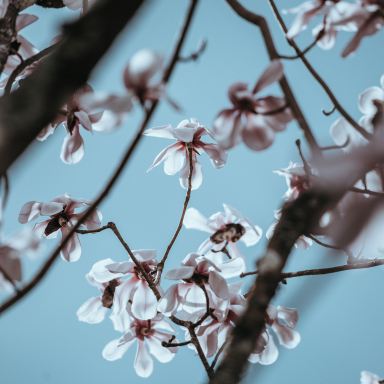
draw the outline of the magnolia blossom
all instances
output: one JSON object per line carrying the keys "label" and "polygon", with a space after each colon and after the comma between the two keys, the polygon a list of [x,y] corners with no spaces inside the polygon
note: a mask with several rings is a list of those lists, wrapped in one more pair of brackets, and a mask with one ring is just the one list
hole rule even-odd
{"label": "magnolia blossom", "polygon": [[[10,290],[12,286],[9,280],[10,279],[14,282],[21,281],[22,271],[20,258],[25,254],[33,255],[38,251],[40,243],[39,239],[33,231],[27,229],[12,236],[0,244],[0,291],[5,290]],[[1,272],[5,272],[6,276]]]}
{"label": "magnolia blossom", "polygon": [[[63,0],[64,5],[70,9],[73,10],[77,10],[81,8],[83,8],[84,0]],[[86,0],[88,4],[88,6],[92,6],[95,1],[96,0]]]}
{"label": "magnolia blossom", "polygon": [[368,371],[362,371],[361,373],[360,384],[380,384],[384,382],[380,377],[375,374]]}
{"label": "magnolia blossom", "polygon": [[284,197],[287,201],[291,201],[297,199],[300,194],[305,191],[309,189],[310,183],[307,173],[303,165],[294,162],[290,162],[287,168],[276,170],[273,172],[279,175],[285,177],[288,189],[285,193]]}
{"label": "magnolia blossom", "polygon": [[230,255],[234,257],[241,256],[235,244],[240,240],[248,247],[257,244],[262,235],[262,229],[258,226],[253,224],[236,209],[226,204],[223,204],[224,212],[217,212],[213,214],[208,218],[203,215],[195,208],[188,208],[185,215],[183,223],[186,228],[191,229],[195,229],[209,233],[212,235],[200,245],[198,252],[204,254],[210,249],[217,251],[227,249]]}
{"label": "magnolia blossom", "polygon": [[[313,240],[310,238],[304,235],[302,235],[296,240],[295,245],[294,243],[295,248],[302,249],[307,249],[313,244]],[[277,223],[281,216],[281,210],[275,210],[274,215],[276,221],[275,222],[271,224],[266,233],[266,237],[267,239],[271,239],[277,225]]]}
{"label": "magnolia blossom", "polygon": [[[83,213],[74,212],[79,208],[84,208],[90,205],[90,202],[82,199],[72,199],[69,195],[65,194],[55,198],[51,201],[46,203],[33,201],[27,202],[21,209],[19,216],[19,222],[23,224],[31,221],[35,219],[39,216],[48,216],[48,219],[38,223],[34,226],[34,230],[39,236],[43,236],[49,238],[55,238],[60,231],[63,238],[67,236],[71,230]],[[79,238],[75,232],[61,249],[61,255],[63,259],[70,262],[77,261],[81,255],[81,248]],[[90,230],[100,228],[102,215],[98,210],[94,210],[91,214],[80,226]]]}
{"label": "magnolia blossom", "polygon": [[207,303],[207,299],[209,308],[215,308],[229,299],[229,289],[226,279],[238,275],[244,271],[244,262],[240,259],[234,259],[221,264],[217,265],[212,261],[205,257],[195,253],[191,253],[186,256],[182,263],[181,267],[169,271],[166,275],[167,279],[182,281],[171,286],[166,292],[159,302],[158,310],[167,316],[172,314],[181,312],[189,320],[194,319],[206,311]]}
{"label": "magnolia blossom", "polygon": [[77,91],[63,108],[51,124],[41,131],[37,138],[40,141],[44,141],[54,132],[56,128],[62,125],[66,128],[67,134],[63,143],[60,156],[63,162],[67,164],[74,164],[79,162],[84,156],[84,142],[80,132],[81,127],[90,132],[101,132],[111,130],[111,125],[115,125],[116,121],[111,122],[111,115],[103,113],[100,109],[93,106],[89,99],[96,96],[93,90],[89,85],[85,85],[84,87]]}
{"label": "magnolia blossom", "polygon": [[191,181],[193,190],[201,186],[203,177],[200,163],[198,161],[197,157],[201,152],[205,152],[210,158],[212,164],[215,168],[219,168],[223,167],[226,161],[227,155],[217,144],[211,143],[206,143],[202,141],[202,136],[207,135],[211,136],[208,130],[195,119],[181,121],[175,128],[169,125],[146,130],[145,135],[150,136],[176,140],[176,142],[167,147],[158,154],[148,171],[162,163],[164,164],[164,172],[168,175],[173,175],[179,172],[179,177],[180,185],[187,190],[190,170],[189,158],[191,150],[192,166],[193,168]]}
{"label": "magnolia blossom", "polygon": [[[126,311],[128,303],[132,301],[131,309],[132,315],[138,319],[145,320],[155,317],[157,310],[157,299],[138,267],[131,261],[125,261],[123,262],[114,262],[106,266],[105,279],[103,274],[100,275],[99,280],[110,279],[110,277],[119,278],[126,278],[116,287],[113,305],[113,313],[116,315]],[[156,256],[156,250],[142,249],[132,251],[138,261],[147,274],[152,278],[155,274],[157,265]]]}
{"label": "magnolia blossom", "polygon": [[253,354],[250,354],[249,361],[253,363],[259,363],[263,365],[268,365],[272,364],[277,360],[279,353],[272,335],[271,330],[274,332],[280,344],[286,348],[291,349],[295,348],[300,342],[301,338],[299,333],[294,329],[298,320],[298,315],[297,310],[281,306],[274,307],[271,304],[268,308],[266,322],[267,326],[257,342],[256,348]]}
{"label": "magnolia blossom", "polygon": [[215,138],[222,147],[226,149],[232,148],[242,139],[247,146],[252,149],[257,151],[262,150],[270,146],[274,140],[275,133],[284,130],[286,126],[292,119],[291,111],[287,108],[285,99],[280,97],[272,96],[259,97],[259,93],[269,85],[280,80],[283,75],[283,67],[280,61],[274,60],[263,73],[257,82],[252,92],[248,90],[247,84],[243,83],[235,83],[229,89],[228,94],[229,98],[233,105],[232,108],[222,110],[218,115],[213,125],[213,133]]}
{"label": "magnolia blossom", "polygon": [[137,349],[134,364],[134,368],[137,374],[142,377],[149,377],[153,371],[153,360],[151,355],[156,358],[159,362],[164,363],[170,362],[174,358],[177,348],[167,348],[162,346],[162,342],[168,342],[174,334],[173,328],[165,321],[161,315],[158,315],[154,318],[146,321],[137,319],[131,317],[125,322],[126,328],[121,330],[124,334],[121,338],[113,340],[107,344],[103,350],[102,355],[106,360],[113,361],[120,359],[133,344],[137,341]]}

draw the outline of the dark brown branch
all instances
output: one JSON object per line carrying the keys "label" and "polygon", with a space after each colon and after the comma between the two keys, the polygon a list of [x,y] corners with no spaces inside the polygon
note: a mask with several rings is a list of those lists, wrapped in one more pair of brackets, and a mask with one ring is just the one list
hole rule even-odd
{"label": "dark brown branch", "polygon": [[[89,208],[83,215],[69,233],[62,241],[59,245],[45,262],[33,278],[22,288],[18,294],[13,296],[0,305],[0,314],[16,303],[34,288],[35,288],[48,272],[56,260],[62,248],[69,240],[72,235],[77,231],[84,220],[89,217],[92,213],[109,194],[122,173],[140,141],[141,137],[158,105],[159,101],[155,100],[147,111],[133,139],[129,145],[113,174],[102,190]],[[191,0],[191,2],[186,17],[169,63],[164,73],[163,78],[164,83],[168,82],[172,74],[188,31],[198,0]],[[90,15],[94,8],[86,15]],[[116,6],[117,1],[112,5]]]}
{"label": "dark brown branch", "polygon": [[[54,52],[23,83],[20,87],[10,95],[2,98],[0,102],[0,174],[4,173],[8,168],[35,138],[44,127],[54,118],[70,96],[86,82],[92,70],[111,45],[117,36],[134,15],[145,0],[113,0],[99,0],[86,15],[77,21],[65,27],[62,41]],[[2,61],[0,51],[0,66]]]}
{"label": "dark brown branch", "polygon": [[166,261],[171,250],[182,228],[183,223],[185,215],[189,202],[191,195],[192,188],[193,166],[193,148],[188,144],[186,148],[188,155],[189,166],[188,185],[186,195],[184,202],[182,212],[179,221],[178,225],[170,242],[167,247],[165,252],[162,258],[157,267],[157,273],[156,282],[159,283],[161,279],[162,272]]}
{"label": "dark brown branch", "polygon": [[187,340],[187,341],[175,343],[162,341],[162,346],[167,348],[176,347],[185,346],[191,344],[192,342],[191,340]]}
{"label": "dark brown branch", "polygon": [[191,326],[187,328],[189,332],[191,337],[191,342],[195,347],[200,359],[201,360],[209,378],[212,378],[214,373],[203,351],[199,341],[195,332],[194,327]]}
{"label": "dark brown branch", "polygon": [[62,8],[65,6],[62,0],[37,0],[35,4],[45,8]]}
{"label": "dark brown branch", "polygon": [[[334,106],[345,119],[365,138],[368,140],[372,137],[364,128],[359,125],[345,109],[338,100],[328,85],[315,69],[300,49],[293,39],[287,39],[288,43],[292,46],[296,53],[298,55],[305,66],[311,74],[320,85],[328,96],[334,105]],[[288,30],[282,17],[274,1],[275,0],[269,0],[270,5],[285,35],[287,34]]]}
{"label": "dark brown branch", "polygon": [[198,47],[195,51],[190,54],[186,56],[180,56],[178,60],[180,62],[186,63],[189,62],[193,61],[197,61],[205,51],[207,46],[207,40],[205,39],[203,39],[200,43]]}
{"label": "dark brown branch", "polygon": [[336,111],[336,107],[334,106],[328,111],[324,109],[322,109],[322,113],[326,116],[327,116],[327,117],[331,115]]}
{"label": "dark brown branch", "polygon": [[219,358],[223,352],[227,344],[227,341],[225,341],[219,349],[214,358],[211,364],[211,368],[214,369],[217,363]]}
{"label": "dark brown branch", "polygon": [[[227,0],[227,2],[236,13],[241,17],[259,28],[263,37],[269,57],[272,60],[281,58],[274,44],[272,36],[265,18],[251,12],[245,8],[236,0]],[[319,154],[319,146],[303,113],[296,100],[288,81],[284,75],[279,82],[281,88],[286,100],[290,107],[310,147],[315,154]]]}
{"label": "dark brown branch", "polygon": [[373,191],[366,189],[362,189],[355,187],[351,187],[349,190],[352,192],[364,194],[377,197],[384,197],[384,192],[379,192]]}
{"label": "dark brown branch", "polygon": [[4,92],[7,96],[11,91],[12,86],[17,77],[18,76],[28,67],[37,62],[43,58],[51,53],[55,49],[58,44],[55,44],[51,46],[46,48],[39,52],[35,55],[30,57],[29,58],[22,61],[15,69],[11,74],[7,80],[6,87],[5,85]]}

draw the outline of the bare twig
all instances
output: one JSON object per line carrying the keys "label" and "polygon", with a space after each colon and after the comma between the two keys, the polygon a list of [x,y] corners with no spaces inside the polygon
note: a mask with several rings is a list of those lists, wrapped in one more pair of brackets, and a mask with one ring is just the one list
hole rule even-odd
{"label": "bare twig", "polygon": [[[17,302],[33,289],[44,277],[50,269],[56,260],[63,246],[67,243],[74,232],[78,230],[80,226],[109,194],[118,179],[125,168],[140,141],[142,134],[156,109],[159,101],[155,100],[147,111],[133,139],[126,150],[120,162],[107,183],[89,208],[79,219],[77,223],[45,262],[33,278],[21,289],[19,293],[11,297],[0,306],[0,314],[5,311]],[[165,70],[163,77],[163,82],[167,83],[171,77],[188,30],[198,1],[196,0],[191,0],[186,17],[169,63]],[[95,7],[86,14],[89,16]]]}
{"label": "bare twig", "polygon": [[[364,128],[359,125],[345,109],[338,100],[328,85],[315,69],[300,49],[293,39],[287,39],[288,43],[292,46],[296,53],[300,58],[305,66],[311,74],[320,85],[326,93],[336,108],[339,112],[362,136],[368,140],[371,138],[371,134],[368,133]],[[270,5],[285,35],[287,34],[288,30],[282,17],[274,1],[275,0],[269,0]]]}
{"label": "bare twig", "polygon": [[224,350],[227,344],[227,341],[225,341],[219,349],[214,358],[211,364],[211,368],[214,369],[217,363],[219,358]]}
{"label": "bare twig", "polygon": [[195,332],[194,327],[191,326],[187,328],[189,332],[191,337],[191,342],[195,347],[200,359],[201,360],[209,378],[213,378],[213,370],[208,362],[207,358],[205,356],[199,341]]}
{"label": "bare twig", "polygon": [[205,51],[207,46],[207,41],[208,40],[204,39],[202,40],[201,40],[196,50],[190,54],[186,56],[180,56],[178,60],[180,62],[187,63],[185,62],[197,61]]}

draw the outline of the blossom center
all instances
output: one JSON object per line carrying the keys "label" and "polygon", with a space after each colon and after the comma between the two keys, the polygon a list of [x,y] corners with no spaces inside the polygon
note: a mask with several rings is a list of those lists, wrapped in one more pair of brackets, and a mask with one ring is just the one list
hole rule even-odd
{"label": "blossom center", "polygon": [[225,241],[228,242],[237,242],[245,233],[246,232],[244,227],[240,224],[233,223],[229,223],[211,235],[210,239],[213,243],[218,244],[219,244]]}
{"label": "blossom center", "polygon": [[63,211],[51,217],[51,219],[48,223],[43,233],[47,236],[55,232],[61,228],[66,226],[69,222],[69,218],[63,210]]}
{"label": "blossom center", "polygon": [[136,324],[136,333],[138,337],[142,338],[146,337],[151,336],[154,332],[151,327],[151,320],[146,320],[148,321],[141,321]]}

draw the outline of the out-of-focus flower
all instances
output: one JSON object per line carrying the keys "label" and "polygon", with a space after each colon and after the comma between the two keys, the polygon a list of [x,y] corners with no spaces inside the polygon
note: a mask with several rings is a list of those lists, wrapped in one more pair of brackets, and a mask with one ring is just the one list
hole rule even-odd
{"label": "out-of-focus flower", "polygon": [[148,171],[162,163],[164,164],[164,172],[168,175],[172,175],[179,173],[180,184],[184,189],[188,188],[188,180],[190,168],[189,161],[189,151],[192,151],[192,163],[193,167],[192,178],[192,189],[198,189],[202,183],[202,173],[201,166],[196,156],[201,153],[198,151],[204,152],[209,156],[212,164],[216,168],[221,168],[226,163],[227,153],[214,143],[206,143],[201,140],[202,136],[207,135],[211,136],[208,130],[195,119],[181,121],[175,128],[170,125],[146,130],[145,135],[150,136],[176,140],[176,142],[167,147],[158,154]]}
{"label": "out-of-focus flower", "polygon": [[224,248],[228,248],[229,254],[234,257],[241,256],[235,244],[240,240],[247,246],[255,245],[260,239],[262,235],[262,231],[260,227],[253,224],[236,209],[226,204],[223,204],[224,212],[217,212],[207,218],[194,208],[188,208],[185,215],[183,223],[186,228],[191,229],[195,229],[209,233],[212,235],[200,245],[198,252],[204,254],[209,250],[219,251]]}
{"label": "out-of-focus flower", "polygon": [[168,289],[159,302],[158,310],[167,316],[175,313],[184,312],[191,321],[201,314],[205,312],[208,298],[210,308],[215,308],[220,305],[225,301],[229,299],[229,290],[226,278],[234,277],[234,270],[238,269],[237,276],[244,270],[244,263],[239,259],[234,259],[226,262],[218,266],[209,259],[194,253],[190,253],[183,261],[181,267],[169,271],[166,276],[169,279],[182,281],[173,285]]}
{"label": "out-of-focus flower", "polygon": [[[129,302],[132,302],[131,309],[132,315],[138,319],[145,320],[155,317],[157,310],[157,298],[149,286],[144,277],[136,265],[131,261],[125,261],[123,262],[115,262],[106,266],[107,273],[107,277],[115,275],[115,278],[127,278],[115,289],[115,297],[113,307],[113,311],[116,315],[126,311]],[[152,278],[156,270],[157,265],[156,256],[156,250],[142,249],[132,251],[135,256],[147,274]]]}
{"label": "out-of-focus flower", "polygon": [[[27,202],[21,209],[19,216],[19,222],[23,224],[31,221],[35,219],[39,216],[47,216],[50,218],[34,225],[34,231],[40,236],[44,236],[48,238],[55,238],[59,230],[64,238],[71,230],[83,213],[76,213],[75,210],[89,206],[90,202],[85,200],[73,199],[69,195],[65,194],[55,198],[51,201],[46,203],[33,201]],[[74,233],[61,251],[62,258],[69,262],[77,261],[81,255],[81,248],[78,234]],[[97,209],[80,225],[84,228],[91,230],[99,228],[101,224],[101,214]]]}
{"label": "out-of-focus flower", "polygon": [[67,164],[74,164],[79,162],[84,156],[84,142],[80,132],[81,127],[90,132],[97,132],[110,131],[117,123],[118,118],[112,120],[110,114],[106,114],[95,105],[89,100],[97,97],[90,85],[86,85],[76,92],[71,98],[51,124],[41,131],[37,138],[39,141],[43,141],[54,132],[56,128],[62,124],[68,131],[63,143],[60,156],[63,162]]}
{"label": "out-of-focus flower", "polygon": [[368,371],[362,371],[361,373],[360,384],[379,384],[383,382],[383,381],[380,377],[375,374]]}
{"label": "out-of-focus flower", "polygon": [[[295,248],[302,249],[307,249],[313,244],[313,240],[308,237],[304,235],[301,235],[294,244]],[[275,222],[271,224],[266,233],[266,238],[269,239],[271,238],[275,230],[277,223],[281,216],[281,210],[277,210],[274,212],[274,216],[276,220]]]}
{"label": "out-of-focus flower", "polygon": [[310,188],[310,182],[306,173],[304,166],[298,163],[290,162],[287,168],[276,170],[273,172],[279,175],[285,177],[288,188],[284,195],[285,200],[290,201],[297,199],[300,194]]}
{"label": "out-of-focus flower", "polygon": [[[22,277],[22,270],[20,258],[25,254],[33,255],[38,251],[40,244],[40,240],[32,230],[27,229],[12,236],[4,241],[0,246],[0,291],[5,290],[10,290],[12,287],[8,277],[14,282],[20,281]],[[4,276],[1,271],[5,272],[7,276]]]}
{"label": "out-of-focus flower", "polygon": [[[70,9],[73,10],[78,10],[82,8],[83,8],[83,0],[63,0],[64,5]],[[87,0],[88,4],[88,6],[92,6],[94,4],[95,0]]]}
{"label": "out-of-focus flower", "polygon": [[225,149],[232,148],[242,140],[250,148],[257,151],[262,150],[270,146],[274,140],[275,133],[284,130],[286,126],[292,119],[292,114],[290,110],[287,106],[284,98],[273,96],[260,97],[258,94],[269,85],[280,80],[283,75],[283,67],[280,61],[274,60],[263,73],[256,84],[252,92],[248,90],[247,84],[243,83],[235,83],[229,89],[228,94],[229,98],[233,105],[232,108],[222,110],[218,115],[213,125],[213,134],[219,145]]}
{"label": "out-of-focus flower", "polygon": [[253,354],[250,354],[249,361],[253,363],[259,363],[263,365],[268,365],[272,364],[277,360],[279,353],[271,333],[271,329],[277,337],[279,344],[289,349],[295,348],[300,342],[301,338],[299,333],[294,329],[298,320],[298,315],[297,310],[281,306],[273,307],[275,306],[270,305],[267,311],[267,317],[266,321],[267,327],[258,341],[256,349]]}
{"label": "out-of-focus flower", "polygon": [[103,350],[102,354],[105,359],[111,361],[120,360],[133,343],[137,342],[137,349],[134,364],[134,368],[137,374],[142,377],[149,377],[153,371],[153,360],[151,355],[156,358],[159,362],[164,363],[170,362],[174,358],[177,348],[167,348],[162,346],[162,342],[168,342],[174,333],[173,328],[165,321],[161,315],[157,315],[156,318],[149,320],[139,320],[132,317],[127,322],[127,329],[121,330],[124,334],[121,338],[113,340],[107,344]]}

